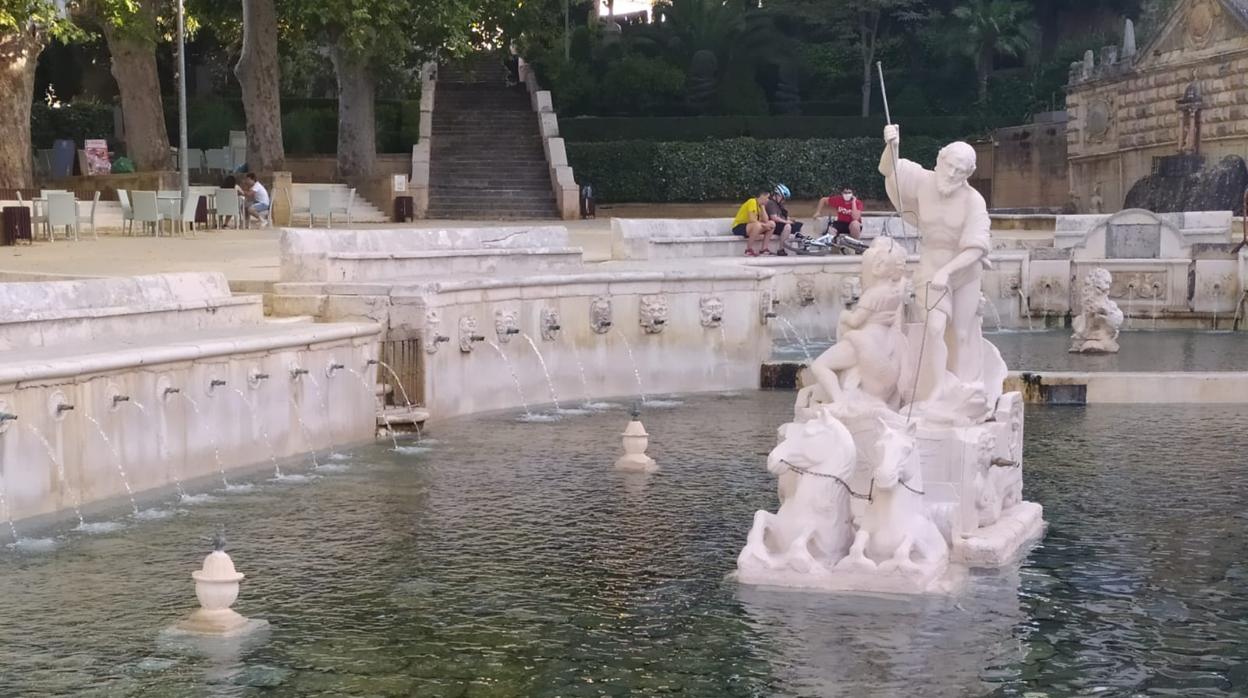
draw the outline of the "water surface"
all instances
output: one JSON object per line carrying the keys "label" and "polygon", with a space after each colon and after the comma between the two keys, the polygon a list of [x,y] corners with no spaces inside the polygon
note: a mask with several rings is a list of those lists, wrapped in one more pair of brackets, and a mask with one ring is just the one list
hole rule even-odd
{"label": "water surface", "polygon": [[[760,465],[778,424],[791,415],[792,393],[696,396],[644,415],[661,472],[650,477],[613,472],[626,415],[618,409],[539,423],[520,423],[514,413],[456,420],[430,429],[435,442],[393,453],[388,442],[356,450],[333,465],[349,467],[298,485],[266,482],[246,494],[222,494],[161,521],[131,522],[121,531],[90,536],[59,531],[22,531],[61,539],[51,552],[0,550],[0,695],[344,695],[497,696],[674,695],[701,696],[1234,695],[1248,693],[1248,475],[1234,427],[1248,417],[1248,408],[1228,406],[1028,408],[1027,496],[1045,504],[1050,534],[1019,569],[976,574],[966,595],[952,599],[874,599],[766,591],[726,582],[755,509],[775,507],[774,482]],[[198,566],[219,523],[227,526],[236,563],[247,576],[238,610],[274,624],[258,643],[189,648],[161,641],[159,632],[195,605],[189,573]]]}

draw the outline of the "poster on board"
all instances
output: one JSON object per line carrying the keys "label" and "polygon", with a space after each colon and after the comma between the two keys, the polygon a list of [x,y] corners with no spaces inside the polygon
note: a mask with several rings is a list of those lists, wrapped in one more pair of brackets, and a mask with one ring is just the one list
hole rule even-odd
{"label": "poster on board", "polygon": [[108,150],[107,141],[103,139],[86,139],[84,143],[84,150],[86,155],[87,175],[111,174],[111,168]]}

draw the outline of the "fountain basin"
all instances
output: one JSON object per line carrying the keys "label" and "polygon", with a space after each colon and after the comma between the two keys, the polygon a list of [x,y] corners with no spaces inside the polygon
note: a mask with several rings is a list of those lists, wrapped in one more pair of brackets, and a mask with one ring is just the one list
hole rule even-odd
{"label": "fountain basin", "polygon": [[[334,361],[352,366],[375,382],[375,374],[365,363],[376,355],[376,324],[269,323],[263,317],[260,296],[232,297],[220,274],[185,274],[164,276],[0,285],[0,336],[25,339],[28,345],[0,352],[0,397],[19,421],[0,438],[0,482],[8,509],[5,517],[20,520],[84,506],[330,445],[366,440],[374,434],[374,396],[357,377],[321,378],[321,394],[305,381],[269,379],[252,385],[254,375],[287,376],[291,364],[322,366]],[[301,418],[316,437],[310,444],[295,426]],[[33,309],[41,297],[70,306]],[[235,389],[247,389],[249,407],[236,397]],[[117,299],[135,304],[127,312]],[[114,398],[127,396],[123,409]]]}

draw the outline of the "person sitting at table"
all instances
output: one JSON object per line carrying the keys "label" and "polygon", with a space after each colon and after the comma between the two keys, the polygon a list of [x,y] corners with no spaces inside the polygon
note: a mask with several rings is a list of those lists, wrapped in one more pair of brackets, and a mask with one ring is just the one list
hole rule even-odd
{"label": "person sitting at table", "polygon": [[254,173],[249,172],[243,177],[242,187],[245,199],[246,220],[250,221],[253,217],[259,221],[262,227],[267,227],[269,223],[270,198],[268,192],[260,182]]}

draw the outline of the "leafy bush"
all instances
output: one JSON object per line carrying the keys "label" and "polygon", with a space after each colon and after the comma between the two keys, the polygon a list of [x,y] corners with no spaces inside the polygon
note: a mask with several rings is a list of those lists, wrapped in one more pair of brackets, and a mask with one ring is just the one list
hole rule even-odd
{"label": "leafy bush", "polygon": [[72,139],[80,148],[84,139],[106,138],[111,140],[113,133],[113,111],[111,106],[92,102],[78,102],[53,108],[42,102],[32,103],[31,122],[31,132],[32,146],[36,148],[51,148],[54,141],[58,139]]}
{"label": "leafy bush", "polygon": [[603,76],[601,96],[602,106],[607,111],[619,113],[647,113],[668,108],[680,99],[684,88],[685,78],[684,72],[664,60],[635,54],[627,56],[611,65]]}
{"label": "leafy bush", "polygon": [[[785,139],[763,140],[748,138],[695,142],[624,141],[568,144],[568,157],[579,182],[593,184],[601,202],[735,201],[779,181],[785,183],[799,199],[826,195],[836,188],[848,184],[865,197],[884,198],[883,181],[877,170],[883,143],[878,137],[839,139]],[[943,141],[931,138],[910,136],[903,141],[904,156],[931,167]]]}

